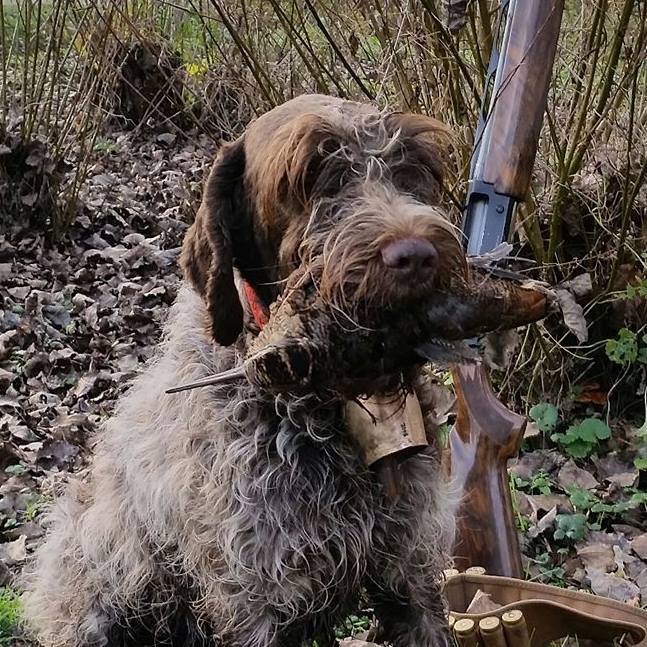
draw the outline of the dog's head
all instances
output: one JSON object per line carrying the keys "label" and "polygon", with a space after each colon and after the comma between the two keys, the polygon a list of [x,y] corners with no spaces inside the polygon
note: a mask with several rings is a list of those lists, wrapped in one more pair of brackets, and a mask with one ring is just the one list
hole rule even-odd
{"label": "dog's head", "polygon": [[267,305],[279,295],[284,279],[296,269],[307,269],[324,299],[354,318],[371,307],[388,308],[425,296],[465,271],[465,257],[456,231],[435,205],[440,197],[450,135],[444,126],[430,117],[403,113],[381,113],[366,106],[338,100],[303,97],[275,109],[252,124],[241,138],[221,150],[207,181],[203,203],[185,241],[181,261],[187,277],[207,301],[214,340],[221,344],[232,344],[243,329],[243,311],[234,279],[235,267]]}

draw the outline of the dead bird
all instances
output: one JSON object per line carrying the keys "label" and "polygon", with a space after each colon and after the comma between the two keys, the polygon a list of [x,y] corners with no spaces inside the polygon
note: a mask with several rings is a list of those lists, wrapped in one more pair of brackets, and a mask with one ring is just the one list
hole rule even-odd
{"label": "dead bird", "polygon": [[455,280],[450,287],[438,290],[425,299],[407,304],[395,309],[367,308],[356,321],[322,297],[314,280],[301,274],[291,277],[284,293],[272,306],[268,323],[250,344],[242,367],[195,383],[174,388],[170,392],[244,377],[260,389],[275,393],[317,391],[338,394],[346,399],[387,390],[402,372],[428,361],[451,363],[477,360],[477,355],[462,340],[484,334],[518,327],[543,319],[551,310],[553,301],[549,292],[536,286],[493,277],[487,270],[473,267],[466,280]]}

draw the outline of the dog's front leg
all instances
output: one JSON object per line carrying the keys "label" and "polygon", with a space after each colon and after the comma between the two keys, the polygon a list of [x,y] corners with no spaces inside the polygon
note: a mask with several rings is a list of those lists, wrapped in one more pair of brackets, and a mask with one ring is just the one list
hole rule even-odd
{"label": "dog's front leg", "polygon": [[439,585],[435,583],[416,583],[415,589],[403,581],[396,589],[395,583],[386,584],[383,580],[369,585],[368,591],[374,606],[376,616],[379,622],[379,640],[390,643],[395,647],[447,647],[451,645],[445,609]]}
{"label": "dog's front leg", "polygon": [[369,579],[367,589],[372,598],[377,616],[383,628],[384,639],[396,647],[447,647],[450,643],[445,605],[442,593],[442,573],[449,565],[447,554],[452,543],[453,521],[451,498],[445,485],[440,463],[439,453],[434,446],[405,461],[401,467],[402,491],[398,500],[384,507],[384,516],[379,515],[373,533],[374,542],[373,559],[369,567]]}

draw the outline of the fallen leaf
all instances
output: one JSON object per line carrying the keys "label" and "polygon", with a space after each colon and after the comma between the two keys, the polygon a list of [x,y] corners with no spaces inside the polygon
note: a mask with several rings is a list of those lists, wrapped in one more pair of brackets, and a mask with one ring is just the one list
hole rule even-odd
{"label": "fallen leaf", "polygon": [[635,584],[640,588],[641,596],[641,602],[644,607],[647,603],[647,566],[635,577]]}
{"label": "fallen leaf", "polygon": [[523,437],[526,439],[534,438],[540,436],[541,432],[537,425],[534,421],[531,420],[527,422]]}
{"label": "fallen leaf", "polygon": [[55,441],[47,441],[37,453],[37,460],[39,464],[47,469],[51,469],[55,467],[60,470],[68,470],[73,466],[74,460],[79,453],[79,447],[65,441],[53,440]]}
{"label": "fallen leaf", "polygon": [[599,485],[598,481],[587,471],[577,466],[573,460],[569,460],[559,471],[557,478],[559,485],[565,489],[575,486],[582,489],[591,490],[597,488]]}
{"label": "fallen leaf", "polygon": [[611,572],[615,566],[613,547],[600,543],[594,542],[583,545],[578,544],[576,548],[578,556],[587,569],[592,568],[604,572]]}
{"label": "fallen leaf", "polygon": [[550,475],[555,469],[563,464],[565,459],[557,452],[553,450],[548,450],[540,449],[534,451],[525,453],[510,466],[509,471],[512,475],[527,481],[532,480],[533,476],[542,471]]}
{"label": "fallen leaf", "polygon": [[24,536],[26,540],[37,539],[44,535],[44,529],[38,523],[32,522],[27,522],[8,530],[4,533],[9,539],[15,538],[20,539],[21,536]]}
{"label": "fallen leaf", "polygon": [[609,574],[596,568],[586,569],[587,577],[589,581],[591,589],[595,594],[610,598],[634,606],[638,606],[640,602],[640,588],[634,583],[613,574]]}
{"label": "fallen leaf", "polygon": [[584,404],[588,403],[600,406],[606,406],[608,399],[608,393],[600,388],[598,384],[586,384],[581,386],[581,390],[575,398],[574,397],[575,402]]}
{"label": "fallen leaf", "polygon": [[[437,384],[431,384],[430,386],[433,405],[432,415],[434,424],[439,426],[447,423],[450,416],[455,412],[456,400],[456,396],[448,387]],[[131,368],[137,368],[136,364]]]}
{"label": "fallen leaf", "polygon": [[548,512],[537,522],[536,526],[529,528],[528,535],[532,538],[536,537],[539,535],[544,533],[548,530],[553,528],[557,514],[557,509],[558,508],[554,507]]}
{"label": "fallen leaf", "polygon": [[633,539],[630,543],[631,549],[640,557],[644,560],[647,560],[647,533],[644,533]]}
{"label": "fallen leaf", "polygon": [[571,514],[574,510],[571,502],[567,496],[562,494],[553,494],[547,495],[539,494],[535,495],[529,494],[519,491],[514,492],[517,510],[523,515],[529,517],[532,522],[536,522],[541,513],[547,512],[556,507],[558,513]]}
{"label": "fallen leaf", "polygon": [[162,133],[158,135],[157,136],[157,140],[166,144],[169,145],[173,144],[176,138],[176,134],[172,133]]}
{"label": "fallen leaf", "polygon": [[613,453],[603,457],[593,457],[592,459],[597,469],[600,478],[611,483],[616,483],[622,487],[630,487],[634,486],[638,478],[638,470],[631,464],[620,459],[617,453]]}
{"label": "fallen leaf", "polygon": [[588,339],[588,332],[587,325],[582,306],[578,304],[573,295],[568,290],[558,289],[555,292],[558,304],[560,308],[565,325],[576,337],[580,343],[585,343]]}
{"label": "fallen leaf", "polygon": [[591,276],[589,273],[583,273],[569,280],[562,282],[559,286],[567,290],[577,298],[583,298],[591,294],[593,288]]}
{"label": "fallen leaf", "polygon": [[480,614],[481,613],[488,613],[498,609],[502,606],[495,602],[490,594],[478,589],[472,599],[466,610],[466,613]]}
{"label": "fallen leaf", "polygon": [[507,369],[511,364],[521,343],[521,337],[517,331],[513,329],[506,331],[498,332],[494,334],[486,335],[483,347],[483,358],[485,363],[489,368],[503,371]]}
{"label": "fallen leaf", "polygon": [[23,562],[26,558],[26,535],[21,535],[19,538],[13,541],[0,544],[0,560],[9,566],[12,566]]}

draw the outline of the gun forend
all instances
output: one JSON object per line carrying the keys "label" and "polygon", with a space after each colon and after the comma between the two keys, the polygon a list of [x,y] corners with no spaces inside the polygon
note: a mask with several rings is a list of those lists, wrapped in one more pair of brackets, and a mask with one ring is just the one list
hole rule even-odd
{"label": "gun forend", "polygon": [[507,23],[499,56],[500,67],[497,71],[487,116],[474,169],[473,178],[492,185],[496,193],[513,197],[518,201],[524,201],[529,185],[547,100],[547,95],[558,39],[565,0],[510,0],[508,11],[511,19]]}

